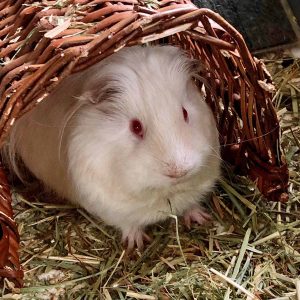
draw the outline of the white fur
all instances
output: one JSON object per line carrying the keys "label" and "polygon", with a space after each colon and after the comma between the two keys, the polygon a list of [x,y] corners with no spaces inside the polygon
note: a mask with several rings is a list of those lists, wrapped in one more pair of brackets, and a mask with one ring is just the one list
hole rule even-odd
{"label": "white fur", "polygon": [[[143,229],[147,225],[165,219],[171,213],[181,215],[203,199],[204,195],[211,190],[219,174],[220,165],[218,135],[215,122],[211,112],[200,93],[191,80],[191,61],[177,48],[169,46],[159,47],[142,47],[138,46],[122,50],[83,72],[71,76],[66,80],[43,102],[16,122],[8,147],[12,159],[16,151],[33,174],[61,196],[77,203],[109,224],[121,229],[125,237],[133,230]],[[145,131],[144,139],[138,139],[129,129],[130,120],[136,118],[142,121]],[[187,175],[177,179],[165,176],[175,169],[188,171]],[[189,113],[189,122],[185,123],[182,112],[182,105]]]}

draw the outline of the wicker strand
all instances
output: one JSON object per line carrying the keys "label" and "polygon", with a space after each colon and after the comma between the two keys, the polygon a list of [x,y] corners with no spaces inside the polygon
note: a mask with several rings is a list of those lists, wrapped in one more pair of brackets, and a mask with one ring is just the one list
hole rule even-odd
{"label": "wicker strand", "polygon": [[19,248],[19,237],[16,224],[13,219],[13,215],[11,203],[11,198],[8,184],[6,180],[4,172],[0,165],[0,178],[1,182],[0,191],[0,277],[12,278],[18,287],[21,287],[23,283],[23,272],[20,265],[18,252]]}

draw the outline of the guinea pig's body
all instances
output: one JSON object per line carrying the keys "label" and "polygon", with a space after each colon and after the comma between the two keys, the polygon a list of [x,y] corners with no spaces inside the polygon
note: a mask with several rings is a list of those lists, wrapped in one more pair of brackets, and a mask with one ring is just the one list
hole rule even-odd
{"label": "guinea pig's body", "polygon": [[12,164],[18,172],[14,159],[15,152],[20,156],[27,168],[48,187],[55,191],[61,197],[73,201],[111,225],[118,227],[130,246],[142,246],[145,226],[167,218],[169,214],[185,215],[187,222],[192,221],[203,222],[208,216],[198,205],[212,188],[219,175],[220,164],[218,135],[213,115],[192,80],[191,61],[177,48],[168,46],[160,47],[137,47],[122,50],[83,72],[71,76],[62,82],[56,90],[35,108],[17,121],[12,131],[7,148]]}

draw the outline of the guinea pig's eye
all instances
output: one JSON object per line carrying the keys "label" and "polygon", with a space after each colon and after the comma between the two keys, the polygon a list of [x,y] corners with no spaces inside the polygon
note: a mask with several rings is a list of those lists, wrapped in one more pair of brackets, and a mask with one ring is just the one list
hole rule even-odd
{"label": "guinea pig's eye", "polygon": [[143,127],[141,121],[137,119],[132,119],[130,122],[130,129],[132,133],[140,138],[143,138],[144,134]]}
{"label": "guinea pig's eye", "polygon": [[188,113],[186,109],[183,107],[182,108],[183,115],[185,122],[187,122],[188,124],[189,118]]}

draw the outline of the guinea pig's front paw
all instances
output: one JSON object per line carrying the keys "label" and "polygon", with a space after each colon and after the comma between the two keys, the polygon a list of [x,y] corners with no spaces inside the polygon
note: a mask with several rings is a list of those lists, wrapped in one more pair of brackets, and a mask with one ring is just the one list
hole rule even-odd
{"label": "guinea pig's front paw", "polygon": [[141,251],[144,247],[144,242],[149,242],[152,240],[151,239],[142,229],[138,227],[139,228],[132,228],[129,230],[123,231],[122,241],[127,247],[127,251],[130,252],[136,247]]}
{"label": "guinea pig's front paw", "polygon": [[206,212],[206,210],[199,205],[196,205],[191,208],[184,213],[184,222],[187,228],[190,229],[193,222],[198,224],[200,225],[204,225],[211,221],[212,219],[211,215]]}

